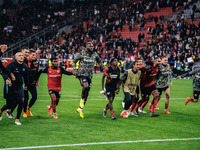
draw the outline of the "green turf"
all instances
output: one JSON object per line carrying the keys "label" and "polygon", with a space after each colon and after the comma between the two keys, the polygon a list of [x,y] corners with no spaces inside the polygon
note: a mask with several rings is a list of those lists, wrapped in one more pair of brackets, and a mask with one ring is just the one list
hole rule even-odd
{"label": "green turf", "polygon": [[[44,146],[49,145],[72,144],[102,142],[127,141],[161,139],[192,138],[200,138],[200,103],[189,103],[185,107],[184,102],[186,97],[192,97],[192,80],[173,80],[173,85],[171,88],[171,98],[169,107],[169,111],[173,114],[169,115],[163,114],[164,106],[164,98],[159,103],[161,117],[151,118],[149,112],[146,114],[141,114],[138,118],[130,117],[127,119],[120,118],[119,114],[121,113],[122,109],[123,92],[121,90],[119,95],[117,95],[113,104],[114,106],[114,111],[117,117],[117,120],[112,120],[109,111],[108,112],[107,118],[103,118],[102,113],[107,102],[102,94],[98,93],[101,89],[101,74],[94,75],[92,82],[92,86],[88,100],[84,110],[85,119],[81,119],[75,110],[78,109],[81,92],[81,87],[78,79],[72,76],[63,76],[62,85],[62,94],[60,102],[57,108],[59,120],[52,119],[52,117],[48,116],[46,106],[50,104],[50,100],[47,89],[47,74],[42,74],[40,78],[40,84],[38,87],[38,100],[31,109],[34,116],[26,118],[21,117],[22,126],[18,126],[14,124],[14,120],[9,120],[3,113],[3,118],[0,122],[0,148],[22,147],[31,146]],[[84,149],[88,150],[101,149],[139,149],[143,150],[152,149],[168,149],[172,150],[176,149],[181,150],[196,149],[196,150],[200,149],[200,140],[193,140],[189,141],[175,141],[161,142],[139,143],[113,144],[80,146],[66,147],[46,148],[47,149],[57,150],[70,149]],[[5,102],[5,101],[1,95],[0,105],[2,106]],[[13,114],[16,115],[16,109]],[[2,78],[0,82],[2,86]],[[144,110],[147,111],[147,106]],[[1,93],[3,89],[1,88]]]}

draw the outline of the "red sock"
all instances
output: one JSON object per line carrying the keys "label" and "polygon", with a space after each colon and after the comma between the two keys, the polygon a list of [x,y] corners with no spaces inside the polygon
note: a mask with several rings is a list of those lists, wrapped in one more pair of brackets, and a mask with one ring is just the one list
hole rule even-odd
{"label": "red sock", "polygon": [[52,103],[50,106],[50,110],[52,107]]}
{"label": "red sock", "polygon": [[139,109],[137,108],[139,107],[143,104],[142,103],[140,100],[135,107],[135,110]]}
{"label": "red sock", "polygon": [[103,110],[106,111],[109,109],[109,106],[105,106],[107,107]]}
{"label": "red sock", "polygon": [[147,104],[149,100],[148,100],[144,102],[141,107],[142,107],[142,111],[146,105]]}
{"label": "red sock", "polygon": [[113,110],[110,110],[111,116],[114,116],[114,114]]}
{"label": "red sock", "polygon": [[130,112],[133,112],[134,107],[135,108],[137,103],[135,102],[133,102],[131,106]]}
{"label": "red sock", "polygon": [[52,97],[52,105],[53,113],[56,113],[56,97]]}
{"label": "red sock", "polygon": [[158,102],[158,98],[154,98],[152,102],[151,101],[151,105],[153,102],[153,105],[151,113],[155,112],[155,109]]}
{"label": "red sock", "polygon": [[165,108],[167,111],[168,108],[168,104],[165,104]]}

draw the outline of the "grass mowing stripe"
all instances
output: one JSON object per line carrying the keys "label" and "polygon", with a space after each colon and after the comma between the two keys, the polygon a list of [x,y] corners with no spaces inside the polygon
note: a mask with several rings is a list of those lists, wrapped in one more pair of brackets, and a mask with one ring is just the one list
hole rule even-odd
{"label": "grass mowing stripe", "polygon": [[[61,97],[61,101],[80,101],[80,98],[76,99],[78,98],[73,99],[75,98],[71,99],[62,99]],[[185,100],[185,98],[169,98],[172,100]],[[102,100],[103,101],[107,99],[103,98],[101,99],[91,99],[93,100],[97,100],[101,101]],[[123,99],[119,98],[115,98],[115,100],[119,100],[123,101]],[[36,100],[39,101],[48,101],[51,99],[47,99],[45,100]],[[161,98],[161,100],[165,100],[165,98]],[[0,102],[6,102],[1,100],[0,100]],[[90,98],[89,99],[90,101]]]}
{"label": "grass mowing stripe", "polygon": [[157,142],[162,142],[177,141],[185,141],[196,140],[200,140],[200,138],[178,138],[176,139],[158,139],[148,140],[144,140],[128,141],[121,141],[105,142],[89,143],[72,144],[68,144],[54,145],[40,146],[24,147],[9,148],[1,149],[0,150],[17,150],[21,149],[19,150],[26,149],[36,149],[41,148],[39,149],[46,148],[62,147],[82,146],[95,145],[101,145],[114,144],[118,144],[133,143],[142,143]]}

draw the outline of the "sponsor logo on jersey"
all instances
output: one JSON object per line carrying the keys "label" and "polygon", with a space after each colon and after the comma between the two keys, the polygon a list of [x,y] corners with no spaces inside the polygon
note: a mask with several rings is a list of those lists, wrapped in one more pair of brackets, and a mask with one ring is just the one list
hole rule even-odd
{"label": "sponsor logo on jersey", "polygon": [[114,79],[118,77],[118,75],[110,75],[111,78]]}
{"label": "sponsor logo on jersey", "polygon": [[60,77],[62,75],[58,74],[60,75],[50,75],[49,73],[49,77]]}

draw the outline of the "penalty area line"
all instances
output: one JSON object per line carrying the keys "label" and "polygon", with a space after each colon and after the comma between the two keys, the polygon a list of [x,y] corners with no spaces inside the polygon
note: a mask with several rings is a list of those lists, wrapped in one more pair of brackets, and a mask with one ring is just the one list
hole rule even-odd
{"label": "penalty area line", "polygon": [[117,144],[134,143],[144,143],[157,142],[161,142],[178,141],[185,141],[196,140],[200,140],[200,138],[178,138],[176,139],[157,139],[147,140],[143,140],[127,141],[121,141],[105,142],[89,143],[72,144],[68,144],[54,145],[38,146],[26,147],[22,147],[10,148],[0,149],[1,150],[17,150],[21,149],[19,150],[26,149],[39,149],[48,148],[61,147],[65,147],[80,146],[97,145],[102,145],[113,144]]}

